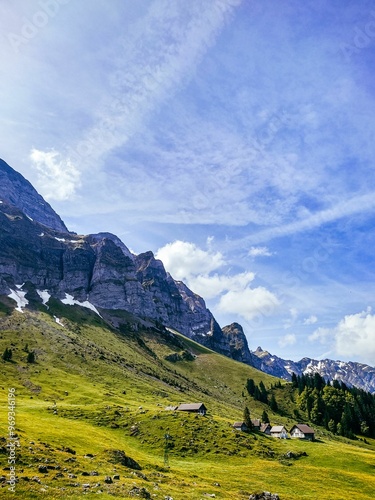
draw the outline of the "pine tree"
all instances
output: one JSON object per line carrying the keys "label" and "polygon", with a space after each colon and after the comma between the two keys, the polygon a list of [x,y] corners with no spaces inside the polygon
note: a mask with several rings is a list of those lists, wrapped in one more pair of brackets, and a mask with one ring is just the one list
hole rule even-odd
{"label": "pine tree", "polygon": [[330,421],[329,419],[328,426],[327,425],[328,429],[328,430],[332,432],[332,433],[336,433],[336,424],[334,420],[332,418]]}
{"label": "pine tree", "polygon": [[252,427],[252,425],[251,419],[250,412],[247,406],[246,406],[244,410],[243,417],[244,422],[248,428],[250,431]]}
{"label": "pine tree", "polygon": [[3,354],[3,356],[2,356],[4,361],[11,361],[12,357],[12,350],[10,348],[6,348]]}
{"label": "pine tree", "polygon": [[263,409],[262,418],[261,416],[261,421],[264,423],[270,423],[269,417],[266,411],[264,410]]}
{"label": "pine tree", "polygon": [[249,395],[254,396],[255,390],[255,384],[253,379],[249,378],[247,381],[246,387],[249,394]]}
{"label": "pine tree", "polygon": [[260,401],[264,403],[268,404],[268,396],[267,389],[266,389],[264,384],[262,380],[259,384],[260,397]]}
{"label": "pine tree", "polygon": [[35,363],[35,355],[34,351],[32,351],[28,353],[27,358],[27,363]]}
{"label": "pine tree", "polygon": [[279,411],[278,410],[278,406],[274,394],[272,394],[271,397],[269,405],[271,410],[275,412]]}

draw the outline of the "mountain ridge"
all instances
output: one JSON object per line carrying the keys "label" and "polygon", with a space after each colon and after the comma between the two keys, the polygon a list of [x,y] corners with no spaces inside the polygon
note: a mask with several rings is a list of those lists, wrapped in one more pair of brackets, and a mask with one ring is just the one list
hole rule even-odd
{"label": "mountain ridge", "polygon": [[[104,232],[95,234],[83,235],[68,232],[65,225],[51,208],[48,219],[41,211],[30,212],[34,217],[25,212],[25,201],[37,203],[42,199],[29,182],[3,162],[0,167],[4,181],[0,211],[0,294],[16,297],[20,293],[37,295],[43,292],[61,300],[68,300],[90,304],[97,309],[109,310],[123,310],[141,318],[148,318],[179,331],[188,337],[218,352],[231,357],[230,334],[225,335],[202,298],[189,289],[184,283],[174,280],[166,271],[162,262],[156,259],[151,251],[134,256],[116,235]],[[27,283],[27,291],[22,291],[21,283]],[[243,331],[235,336],[241,335],[246,343]],[[244,351],[245,356],[250,354]]]}
{"label": "mountain ridge", "polygon": [[[78,235],[69,231],[62,220],[24,177],[13,169],[4,161],[0,159],[0,294],[11,296],[15,300],[27,299],[29,293],[43,303],[42,294],[47,294],[59,299],[71,301],[104,310],[107,320],[119,323],[116,311],[123,310],[142,319],[148,318],[176,330],[206,347],[272,375],[290,380],[292,371],[299,375],[316,371],[326,378],[338,380],[375,393],[375,369],[361,363],[349,362],[319,361],[309,358],[296,362],[276,357],[259,348],[251,353],[243,327],[237,323],[221,327],[205,304],[204,299],[188,288],[183,282],[175,280],[165,269],[163,263],[150,251],[134,256],[127,247],[116,235],[107,232],[85,235]],[[26,290],[22,290],[21,283],[27,283]]]}
{"label": "mountain ridge", "polygon": [[325,380],[337,380],[344,383],[350,387],[354,386],[375,394],[375,368],[363,363],[349,361],[349,362],[328,359],[320,360],[305,357],[296,362],[291,360],[285,360],[258,347],[255,351],[252,352],[254,362],[253,366],[268,374],[290,381],[293,373],[298,376],[309,374],[319,373]]}

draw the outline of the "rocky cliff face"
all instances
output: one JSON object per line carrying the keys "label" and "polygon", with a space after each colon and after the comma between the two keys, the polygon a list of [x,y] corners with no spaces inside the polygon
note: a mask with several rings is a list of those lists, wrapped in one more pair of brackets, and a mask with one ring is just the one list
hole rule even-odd
{"label": "rocky cliff face", "polygon": [[[159,322],[223,354],[231,356],[231,350],[229,342],[201,297],[195,294],[181,282],[176,282],[165,270],[161,261],[155,259],[151,251],[134,257],[119,238],[109,233],[102,233],[82,236],[67,232],[65,226],[57,224],[59,219],[49,220],[49,226],[43,214],[41,224],[35,217],[40,215],[35,211],[32,218],[23,212],[24,203],[17,204],[22,197],[18,192],[18,197],[4,196],[0,204],[0,294],[8,295],[25,283],[27,289],[34,297],[38,297],[36,290],[44,291],[56,298],[65,299],[67,294],[76,301],[89,303],[99,309],[110,311],[123,310],[141,318],[148,318]],[[28,193],[31,188],[20,179],[18,186],[21,193],[24,185]],[[61,228],[57,230],[52,227],[57,225]]]}
{"label": "rocky cliff face", "polygon": [[265,351],[259,347],[253,353],[253,366],[265,372],[286,380],[291,380],[292,372],[297,375],[318,373],[327,380],[338,380],[343,382],[350,387],[354,386],[375,394],[375,368],[369,366],[361,363],[336,361],[327,359],[323,360],[316,360],[306,357],[297,362],[289,360],[284,360]]}
{"label": "rocky cliff face", "polygon": [[61,219],[54,211],[51,207],[37,192],[31,184],[20,174],[10,167],[7,163],[0,159],[0,200],[7,202],[12,205],[19,208],[24,214],[46,226],[61,232],[69,232]]}
{"label": "rocky cliff face", "polygon": [[248,345],[247,340],[241,325],[237,323],[232,323],[231,325],[225,326],[222,330],[224,335],[227,339],[229,343],[231,357],[236,360],[244,362],[255,367],[255,363],[257,360],[250,351]]}

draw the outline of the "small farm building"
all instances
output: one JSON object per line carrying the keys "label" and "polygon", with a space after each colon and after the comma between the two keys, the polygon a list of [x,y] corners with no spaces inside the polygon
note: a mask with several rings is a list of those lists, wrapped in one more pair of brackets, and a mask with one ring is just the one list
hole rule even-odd
{"label": "small farm building", "polygon": [[260,419],[253,419],[251,420],[253,429],[259,431],[261,426],[261,422]]}
{"label": "small farm building", "polygon": [[290,434],[292,438],[296,438],[314,441],[315,437],[315,432],[312,428],[305,424],[295,424],[290,431]]}
{"label": "small farm building", "polygon": [[177,411],[185,411],[195,413],[197,413],[201,415],[205,415],[207,411],[207,409],[203,403],[185,403],[178,406]]}
{"label": "small farm building", "polygon": [[280,426],[273,426],[270,431],[271,436],[282,439],[286,439],[287,437],[287,431],[284,426]]}
{"label": "small farm building", "polygon": [[233,427],[234,429],[239,431],[246,432],[248,429],[247,425],[243,422],[235,422],[233,425]]}
{"label": "small farm building", "polygon": [[271,425],[268,423],[262,423],[260,427],[260,431],[268,435],[270,435],[271,431]]}

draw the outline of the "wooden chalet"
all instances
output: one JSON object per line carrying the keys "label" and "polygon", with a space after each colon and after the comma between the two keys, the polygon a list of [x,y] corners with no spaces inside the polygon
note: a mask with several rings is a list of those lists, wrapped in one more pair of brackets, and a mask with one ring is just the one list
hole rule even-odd
{"label": "wooden chalet", "polygon": [[207,411],[207,409],[203,403],[183,403],[185,404],[181,404],[177,407],[177,411],[185,411],[199,414],[200,415],[205,415]]}
{"label": "wooden chalet", "polygon": [[277,438],[283,439],[287,439],[287,431],[285,427],[280,425],[278,426],[273,426],[270,431],[271,436]]}
{"label": "wooden chalet", "polygon": [[291,438],[296,438],[308,440],[313,441],[315,440],[315,432],[312,428],[305,424],[295,424],[290,431],[290,434]]}
{"label": "wooden chalet", "polygon": [[244,432],[248,431],[248,426],[244,423],[246,422],[235,422],[233,425],[233,427],[235,430]]}
{"label": "wooden chalet", "polygon": [[261,423],[260,419],[251,419],[253,429],[257,431],[259,431],[261,427]]}
{"label": "wooden chalet", "polygon": [[260,432],[262,432],[268,435],[272,434],[271,433],[271,427],[270,423],[262,423],[260,427]]}

